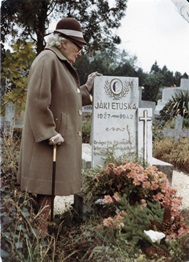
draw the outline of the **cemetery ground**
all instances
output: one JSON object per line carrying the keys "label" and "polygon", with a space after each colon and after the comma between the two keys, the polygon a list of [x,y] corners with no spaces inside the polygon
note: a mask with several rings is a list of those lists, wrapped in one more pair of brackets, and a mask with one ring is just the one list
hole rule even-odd
{"label": "cemetery ground", "polygon": [[[165,177],[155,169],[149,169],[133,162],[119,163],[111,158],[107,158],[108,168],[101,170],[83,170],[83,187],[86,203],[92,203],[90,212],[78,213],[69,203],[65,213],[56,215],[53,223],[49,223],[49,236],[41,236],[37,229],[36,205],[35,197],[22,192],[16,182],[16,176],[19,154],[20,138],[17,134],[14,138],[2,136],[1,184],[1,195],[2,199],[1,216],[2,231],[1,250],[2,261],[11,262],[23,261],[44,262],[54,261],[61,262],[101,261],[108,262],[114,261],[118,262],[157,261],[185,262],[189,260],[189,206],[179,209],[180,199],[175,191],[168,185]],[[178,176],[182,170],[184,177],[189,177],[189,139],[180,139],[177,143],[172,139],[159,139],[153,143],[155,157],[173,164]],[[134,169],[137,176],[147,174],[154,186],[154,190],[149,189],[146,182],[146,189],[142,188],[138,180],[131,179]],[[158,237],[154,240],[143,232],[151,230],[164,233],[166,238]],[[157,195],[157,186],[160,175],[165,188],[160,187]],[[182,180],[181,187],[185,184]],[[188,193],[186,188],[186,198]],[[159,200],[155,199],[155,195]]]}

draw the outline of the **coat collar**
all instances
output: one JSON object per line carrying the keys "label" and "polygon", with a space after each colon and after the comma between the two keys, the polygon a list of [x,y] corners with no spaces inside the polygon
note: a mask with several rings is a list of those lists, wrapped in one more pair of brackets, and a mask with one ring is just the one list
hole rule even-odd
{"label": "coat collar", "polygon": [[68,64],[76,71],[75,67],[70,63],[67,59],[61,52],[57,47],[53,46],[51,47],[45,48],[45,50],[50,50],[54,52],[59,59],[63,61],[67,61]]}
{"label": "coat collar", "polygon": [[54,52],[59,59],[62,60],[68,61],[66,58],[57,47],[53,46],[51,47],[45,48],[46,50],[50,50]]}

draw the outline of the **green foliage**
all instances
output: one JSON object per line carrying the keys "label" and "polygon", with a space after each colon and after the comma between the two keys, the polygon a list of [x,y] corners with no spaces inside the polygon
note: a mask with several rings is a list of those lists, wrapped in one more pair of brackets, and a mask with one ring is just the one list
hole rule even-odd
{"label": "green foliage", "polygon": [[[125,76],[137,76],[137,72],[135,68],[136,57],[130,57],[126,51],[125,50],[121,51],[120,51],[116,48],[113,46],[109,46],[106,48],[104,48],[96,53],[91,55],[91,54],[84,55],[78,58],[75,65],[78,70],[78,71],[82,85],[86,82],[87,78],[88,75],[92,72],[97,71],[103,74],[104,75]],[[140,76],[142,75],[141,73]]]}
{"label": "green foliage", "polygon": [[15,262],[26,261],[34,261],[38,262],[45,261],[53,261],[48,258],[48,252],[52,247],[54,243],[53,237],[45,241],[39,234],[38,235],[34,211],[35,203],[33,198],[29,195],[25,193],[20,192],[19,188],[15,186],[15,176],[9,173],[3,175],[3,185],[1,189],[2,202],[1,211],[1,224],[2,228],[1,241],[1,256],[4,261],[10,262],[15,261]]}
{"label": "green foliage", "polygon": [[2,63],[3,68],[2,73],[2,79],[4,80],[3,95],[3,105],[8,102],[12,102],[16,105],[18,110],[20,111],[24,109],[25,107],[26,95],[27,81],[31,64],[36,55],[36,54],[33,49],[33,43],[29,43],[19,40],[11,47],[13,51],[12,52],[8,51],[5,54],[4,60]]}
{"label": "green foliage", "polygon": [[173,75],[173,72],[169,71],[165,65],[161,68],[158,66],[157,61],[152,65],[150,73],[154,74],[158,74],[158,73],[162,75],[163,77],[163,85],[166,86],[175,86],[173,85],[179,86],[180,82],[181,74],[179,72],[175,72],[175,75]]}
{"label": "green foliage", "polygon": [[125,76],[130,77],[128,76],[133,77],[137,77],[137,73],[133,65],[128,61],[129,62],[125,62],[124,65],[120,65],[113,71],[113,75],[120,76]]}
{"label": "green foliage", "polygon": [[49,243],[45,243],[44,239],[39,236],[36,229],[34,209],[35,208],[35,204],[34,200],[29,194],[21,192],[17,184],[16,180],[16,176],[18,169],[19,156],[20,144],[20,136],[15,133],[11,138],[3,134],[1,135],[2,141],[2,156],[1,167],[1,181],[2,185],[1,190],[2,203],[1,208],[1,224],[2,228],[1,241],[1,256],[3,260],[9,262],[13,261],[17,262],[24,261],[45,261],[46,254],[53,242],[52,238]]}
{"label": "green foliage", "polygon": [[189,116],[186,120],[186,118],[183,118],[183,127],[189,128]]}
{"label": "green foliage", "polygon": [[91,115],[89,112],[86,116],[85,114],[85,119],[82,124],[82,142],[85,143],[90,143],[91,126]]}
{"label": "green foliage", "polygon": [[163,129],[164,121],[162,121],[159,117],[159,115],[157,120],[157,117],[155,117],[152,125],[152,132],[153,138],[152,136],[153,142],[157,140],[161,140],[164,136],[162,130]]}
{"label": "green foliage", "polygon": [[144,90],[142,96],[143,100],[152,101],[156,101],[158,93],[160,88],[163,84],[163,77],[162,73],[158,72],[153,72],[148,75],[143,84],[144,88]]}
{"label": "green foliage", "polygon": [[[37,216],[35,211],[36,205],[35,198],[30,194],[21,192],[20,188],[16,182],[15,175],[9,173],[5,173],[1,178],[2,185],[1,190],[2,201],[0,210],[1,212],[1,255],[2,261],[11,262],[29,261],[34,262],[47,262],[56,261],[55,257],[61,252],[56,252],[58,254],[55,254],[55,248],[56,239],[53,234],[48,236],[45,238],[39,234],[36,222],[37,220]],[[56,260],[61,261],[63,260]]]}
{"label": "green foliage", "polygon": [[[138,164],[124,162],[122,165],[117,166],[111,162],[103,169],[96,169],[96,174],[94,169],[86,170],[83,176],[83,191],[86,195],[85,199],[87,202],[92,200],[93,204],[94,212],[103,218],[103,222],[102,235],[106,236],[107,233],[110,237],[110,241],[114,243],[119,241],[119,245],[130,243],[131,246],[137,247],[145,253],[147,257],[152,259],[163,258],[159,261],[166,261],[165,258],[170,259],[175,252],[173,246],[177,246],[178,253],[176,257],[181,261],[187,257],[183,248],[186,244],[183,245],[188,237],[188,229],[179,212],[180,199],[175,196],[175,190],[170,187],[166,177],[162,172],[158,172],[155,167],[148,167],[144,169]],[[167,241],[162,240],[160,243],[153,243],[151,239],[144,233],[144,230],[153,230],[165,233]]]}
{"label": "green foliage", "polygon": [[119,233],[112,229],[106,230],[99,224],[102,221],[97,217],[87,217],[87,219],[80,227],[76,227],[74,231],[65,230],[64,235],[60,236],[62,239],[61,246],[64,251],[65,257],[70,258],[70,261],[91,261],[95,262],[98,261],[123,262],[127,262],[136,261],[135,259],[141,254],[141,250],[140,250],[132,245],[124,239],[121,239]]}
{"label": "green foliage", "polygon": [[162,87],[167,86],[172,86],[176,83],[179,87],[180,84],[181,74],[176,71],[175,75],[164,66],[161,70],[156,62],[152,67],[151,72],[148,74],[144,72],[141,68],[137,68],[135,64],[138,58],[129,56],[127,52],[124,50],[121,52],[113,46],[109,46],[108,48],[104,48],[94,54],[90,56],[90,54],[84,55],[77,60],[76,65],[82,84],[85,83],[89,74],[94,71],[98,71],[104,75],[121,76],[139,77],[139,85],[145,87],[142,91],[142,100],[156,101],[160,99]]}
{"label": "green foliage", "polygon": [[16,176],[18,169],[19,158],[20,142],[20,135],[16,133],[11,137],[7,136],[4,134],[1,135],[2,148],[1,173],[1,190],[0,190],[2,199],[1,208],[1,230],[2,228],[1,237],[1,256],[3,260],[8,262],[33,261],[37,262],[48,261],[52,261],[51,256],[49,259],[49,250],[54,246],[54,238],[49,237],[46,241],[38,232],[36,221],[37,221],[37,217],[35,213],[36,205],[35,198],[31,195],[27,193],[21,192],[20,188],[17,183]]}
{"label": "green foliage", "polygon": [[[48,33],[47,29],[53,18],[57,21],[64,17],[74,17],[80,21],[83,27],[85,38],[90,45],[88,51],[93,52],[102,48],[120,43],[120,38],[112,32],[112,31],[120,26],[120,22],[125,13],[127,0],[115,0],[115,7],[111,8],[110,9],[108,1],[100,1],[102,0],[92,1],[85,0],[79,1],[57,0],[36,1],[28,0],[13,1],[9,0],[3,0],[1,11],[2,15],[2,31],[3,41],[5,42],[7,34],[11,34],[15,38],[36,41],[37,53],[39,53],[44,49],[45,43],[44,38]],[[28,13],[30,18],[28,20]]]}
{"label": "green foliage", "polygon": [[[115,0],[115,6],[110,8],[108,1],[100,1],[102,0],[92,1],[85,0],[79,1],[55,0],[38,1],[26,0],[13,1],[11,0],[3,0],[1,9],[2,19],[2,41],[4,43],[9,41],[8,37],[11,35],[11,42],[13,43],[19,39],[25,41],[33,41],[36,45],[37,55],[45,48],[45,38],[49,33],[48,28],[51,21],[56,19],[56,21],[63,17],[67,16],[76,18],[81,22],[85,38],[89,43],[88,47],[85,47],[83,53],[90,56],[88,61],[85,55],[75,64],[78,69],[82,84],[84,84],[89,74],[94,71],[98,71],[105,75],[130,76],[134,76],[139,77],[139,85],[144,87],[143,96],[143,100],[148,100],[157,101],[159,89],[163,86],[178,84],[179,86],[181,75],[178,71],[175,75],[164,66],[161,70],[156,61],[152,68],[150,74],[145,74],[141,68],[137,69],[135,65],[136,57],[132,57],[128,58],[128,54],[124,50],[120,55],[115,46],[121,42],[120,37],[113,33],[113,30],[120,27],[121,19],[125,16],[127,0]],[[16,97],[21,100],[24,96],[24,90],[14,90],[15,94],[8,94],[8,100],[15,100]],[[4,47],[1,52],[4,56]],[[27,18],[30,13],[30,19]],[[19,80],[17,81],[20,86]]]}
{"label": "green foliage", "polygon": [[[133,245],[137,245],[142,244],[142,246],[145,246],[145,243],[150,244],[148,243],[153,243],[149,237],[144,233],[144,230],[147,230],[151,224],[151,221],[155,222],[160,225],[163,221],[163,215],[164,211],[161,207],[159,203],[153,203],[148,202],[148,204],[145,208],[141,208],[141,206],[137,205],[135,206],[131,205],[123,198],[120,203],[120,210],[124,210],[126,213],[122,220],[122,226],[120,232],[120,237],[128,241]],[[158,230],[157,229],[154,224],[154,230]]]}
{"label": "green foliage", "polygon": [[173,75],[173,72],[169,71],[166,66],[163,66],[161,69],[158,65],[156,61],[152,66],[151,69],[150,74],[148,74],[141,85],[145,87],[144,88],[142,96],[143,100],[156,101],[159,99],[160,99],[160,92],[162,87],[167,86],[172,86],[176,85],[179,86],[180,84],[181,75],[179,72],[175,72],[175,75]]}
{"label": "green foliage", "polygon": [[[172,259],[173,262],[183,262],[183,259],[188,260],[189,258],[189,247],[188,245],[189,241],[189,237],[186,235],[177,239],[173,239],[169,240],[169,244],[168,248],[171,255]],[[184,253],[186,254],[188,255],[184,255]]]}
{"label": "green foliage", "polygon": [[172,100],[171,98],[160,112],[160,115],[164,121],[167,121],[172,119],[179,114],[183,117],[187,119],[189,119],[189,92],[185,91],[182,91],[172,96]]}

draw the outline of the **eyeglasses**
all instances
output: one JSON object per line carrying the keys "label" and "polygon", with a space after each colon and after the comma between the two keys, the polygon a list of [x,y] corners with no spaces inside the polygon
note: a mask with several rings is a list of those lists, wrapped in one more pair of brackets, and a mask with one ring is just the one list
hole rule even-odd
{"label": "eyeglasses", "polygon": [[83,48],[77,45],[77,44],[73,42],[69,39],[69,41],[77,47],[77,53],[79,53],[82,49]]}

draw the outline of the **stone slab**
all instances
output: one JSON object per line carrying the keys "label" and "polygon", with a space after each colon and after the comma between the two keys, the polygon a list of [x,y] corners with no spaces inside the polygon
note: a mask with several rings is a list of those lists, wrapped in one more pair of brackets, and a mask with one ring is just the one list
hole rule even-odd
{"label": "stone slab", "polygon": [[152,164],[152,166],[156,166],[157,167],[159,171],[164,172],[162,173],[166,174],[167,178],[168,179],[170,184],[172,184],[173,169],[173,165],[169,163],[165,162],[155,158],[152,158],[151,166]]}

